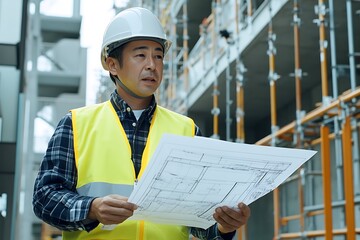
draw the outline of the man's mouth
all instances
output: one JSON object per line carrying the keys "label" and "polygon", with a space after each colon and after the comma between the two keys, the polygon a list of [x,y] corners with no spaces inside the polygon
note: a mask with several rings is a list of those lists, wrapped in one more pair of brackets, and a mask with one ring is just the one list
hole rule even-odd
{"label": "man's mouth", "polygon": [[156,82],[156,80],[155,79],[151,77],[148,77],[146,78],[141,79],[144,81]]}

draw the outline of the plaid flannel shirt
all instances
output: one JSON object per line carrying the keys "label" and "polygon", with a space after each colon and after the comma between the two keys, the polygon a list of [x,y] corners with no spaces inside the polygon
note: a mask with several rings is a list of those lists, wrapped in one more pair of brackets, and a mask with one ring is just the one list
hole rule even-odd
{"label": "plaid flannel shirt", "polygon": [[[98,221],[87,219],[93,197],[83,196],[76,193],[77,175],[75,162],[71,113],[67,113],[60,121],[53,135],[50,140],[35,183],[33,199],[34,213],[44,221],[64,231],[68,231],[83,230],[90,231],[96,227],[99,223]],[[117,114],[129,140],[132,151],[132,158],[136,173],[140,171],[142,154],[146,143],[152,117],[156,107],[156,102],[154,96],[148,108],[145,109],[137,121],[129,105],[114,91],[111,95],[110,101],[115,109]],[[200,239],[232,239],[235,233],[225,234],[221,235],[218,230],[216,224],[206,230],[192,227],[190,229],[190,233],[194,236]],[[198,127],[196,126],[196,135],[200,136],[201,134]]]}

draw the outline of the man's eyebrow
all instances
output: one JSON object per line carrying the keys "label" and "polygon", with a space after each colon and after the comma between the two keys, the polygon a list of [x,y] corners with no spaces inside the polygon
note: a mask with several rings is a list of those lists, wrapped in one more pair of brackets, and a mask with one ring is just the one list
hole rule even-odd
{"label": "man's eyebrow", "polygon": [[[150,48],[147,46],[138,46],[140,47],[136,47],[132,50],[134,51],[146,49],[146,50]],[[160,47],[155,48],[156,51],[160,51],[163,52],[163,49]]]}

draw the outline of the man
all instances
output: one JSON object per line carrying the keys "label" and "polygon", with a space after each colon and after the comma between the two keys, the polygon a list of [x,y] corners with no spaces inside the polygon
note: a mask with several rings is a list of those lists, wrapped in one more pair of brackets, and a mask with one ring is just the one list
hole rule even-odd
{"label": "man", "polygon": [[[133,188],[134,181],[140,177],[163,133],[169,133],[188,136],[200,135],[198,128],[191,119],[156,105],[154,94],[161,82],[163,71],[163,59],[171,44],[167,39],[158,19],[148,10],[141,8],[130,8],[119,13],[108,26],[104,35],[101,56],[101,61],[105,70],[109,71],[111,79],[117,87],[108,102],[73,110],[61,120],[52,137],[40,168],[35,184],[33,202],[35,214],[46,222],[62,230],[64,239],[189,239],[189,232],[201,239],[230,239],[235,235],[235,230],[247,222],[250,215],[250,208],[241,202],[236,210],[225,206],[217,208],[213,216],[217,223],[206,230],[184,226],[164,225],[146,221],[137,221],[127,220],[138,207],[127,200]],[[113,230],[104,230],[103,225],[117,224]]]}

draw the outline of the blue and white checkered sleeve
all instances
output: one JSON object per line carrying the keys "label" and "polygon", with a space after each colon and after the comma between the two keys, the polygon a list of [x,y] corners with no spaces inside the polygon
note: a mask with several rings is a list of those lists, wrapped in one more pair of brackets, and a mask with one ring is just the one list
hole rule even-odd
{"label": "blue and white checkered sleeve", "polygon": [[86,219],[93,198],[79,195],[76,191],[77,176],[74,153],[72,124],[71,113],[62,118],[49,142],[47,150],[43,159],[34,185],[33,202],[33,209],[35,214],[41,219],[49,224],[54,226],[60,230],[71,231],[83,229],[89,231],[97,226],[99,222]]}

